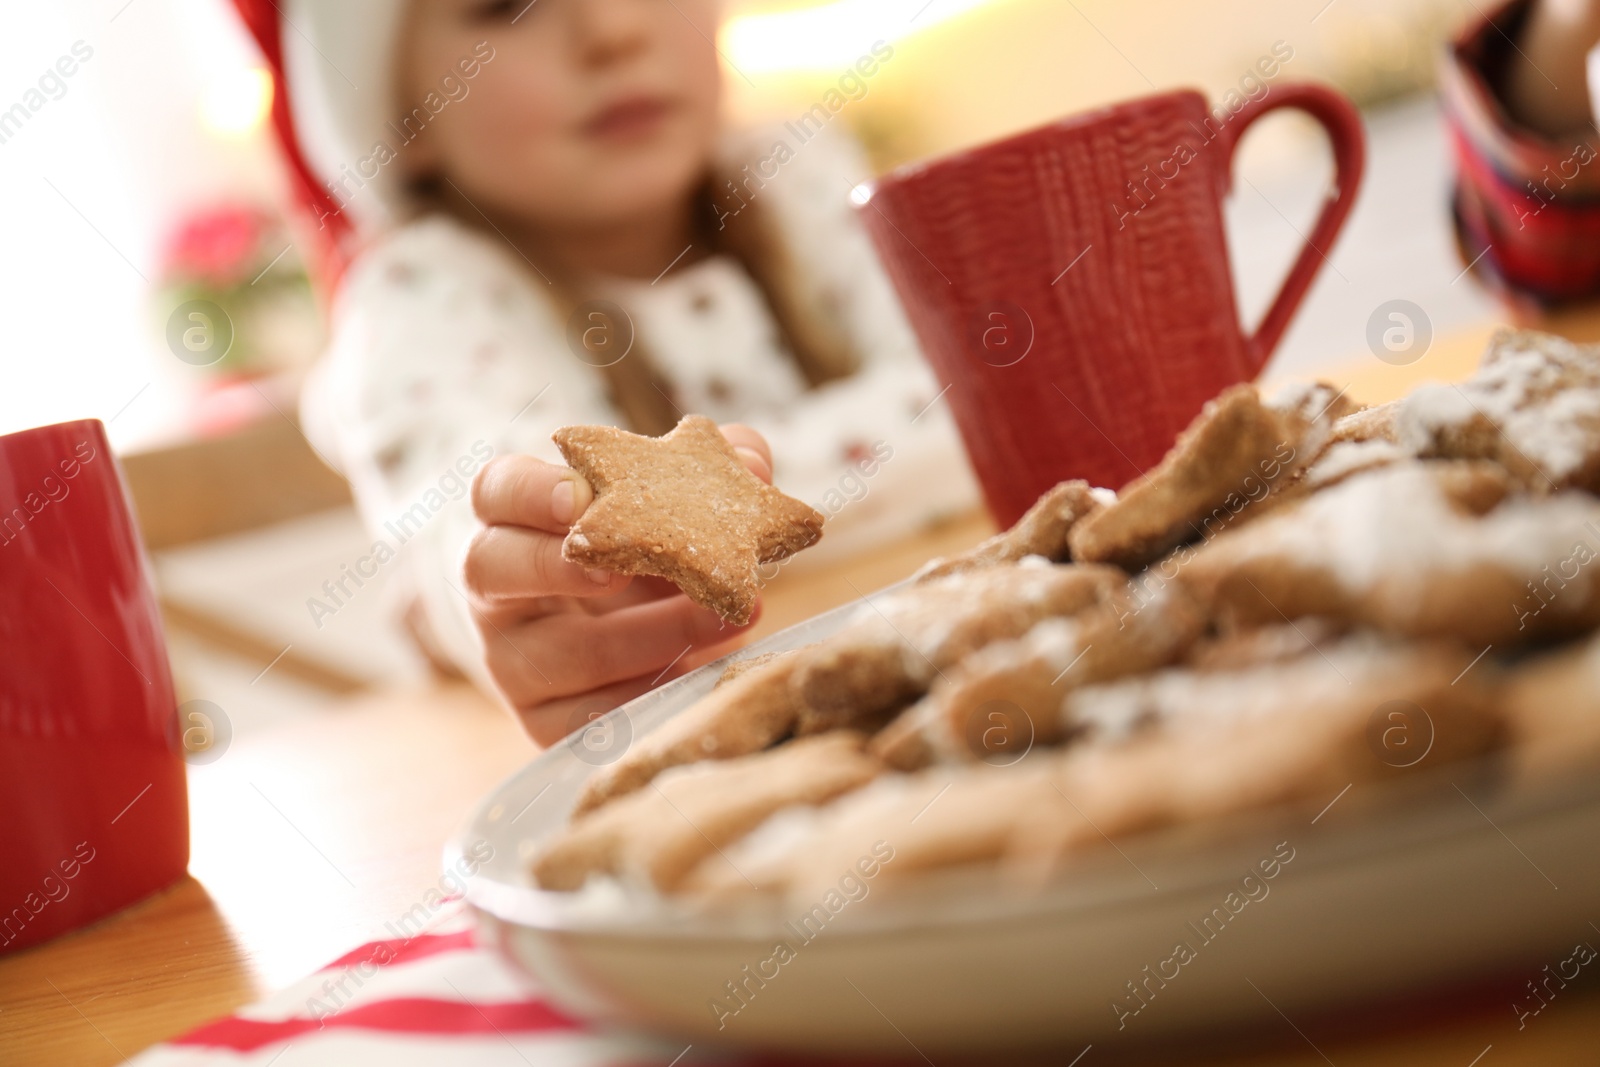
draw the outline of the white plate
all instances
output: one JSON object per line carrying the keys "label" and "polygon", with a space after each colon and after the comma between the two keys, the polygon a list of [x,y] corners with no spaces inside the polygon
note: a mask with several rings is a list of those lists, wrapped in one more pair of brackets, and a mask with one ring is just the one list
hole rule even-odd
{"label": "white plate", "polygon": [[[1080,1048],[1210,1027],[1302,1017],[1336,1004],[1379,1001],[1494,971],[1532,980],[1598,934],[1588,923],[1600,901],[1600,778],[1589,774],[1512,792],[1494,762],[1446,767],[1400,786],[1357,785],[1325,811],[1279,811],[1154,834],[1085,856],[1069,876],[1037,891],[1006,890],[988,874],[956,873],[929,879],[915,891],[851,902],[808,942],[797,939],[780,907],[698,915],[666,901],[542,892],[532,885],[528,862],[542,841],[560,830],[595,763],[619,756],[629,736],[642,736],[710,691],[727,660],[682,677],[610,713],[589,736],[548,750],[494,790],[446,848],[447,866],[493,851],[469,879],[466,895],[488,937],[537,978],[566,1011],[595,1022],[674,1035],[687,1041],[802,1051],[987,1050],[1003,1044]],[[742,657],[805,645],[839,629],[855,605],[814,618],[737,654]],[[1270,881],[1257,878],[1246,898],[1242,879],[1283,845],[1294,854]],[[779,939],[794,951],[788,962],[772,962]],[[729,983],[742,984],[742,1001],[729,996]]]}

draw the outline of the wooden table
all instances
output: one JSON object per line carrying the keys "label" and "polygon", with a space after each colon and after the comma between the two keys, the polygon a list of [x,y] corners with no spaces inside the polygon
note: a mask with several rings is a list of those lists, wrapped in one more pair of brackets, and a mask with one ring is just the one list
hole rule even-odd
{"label": "wooden table", "polygon": [[[106,1065],[264,996],[381,932],[437,885],[442,843],[480,795],[536,752],[510,717],[464,686],[365,695],[312,722],[240,739],[215,764],[190,768],[193,855],[190,877],[176,887],[89,929],[0,962],[0,1066]],[[1171,1062],[1358,1067],[1503,1067],[1596,1062],[1600,1051],[1600,978],[1590,976],[1574,985],[1520,1034],[1508,1002],[1418,1009],[1381,1024],[1337,1019],[1310,1024],[1317,1050],[1289,1024],[1253,1036],[1264,1047],[1227,1056],[1187,1045],[1162,1058]],[[771,632],[905,576],[929,557],[972,544],[992,531],[986,517],[968,516],[904,542],[833,567],[780,576],[769,590],[759,633]],[[1400,369],[1369,360],[1326,375],[1366,401],[1393,397],[1421,378],[1460,378],[1470,371],[1489,332],[1487,327],[1440,340],[1420,363]],[[1565,331],[1582,338],[1600,336],[1600,316],[1582,319]]]}

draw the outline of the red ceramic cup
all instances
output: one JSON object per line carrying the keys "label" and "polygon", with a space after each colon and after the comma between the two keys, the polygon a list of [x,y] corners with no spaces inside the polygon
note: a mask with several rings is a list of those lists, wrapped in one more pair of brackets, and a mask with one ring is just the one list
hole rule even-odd
{"label": "red ceramic cup", "polygon": [[[1054,483],[1074,477],[1116,489],[1157,463],[1208,399],[1261,371],[1315,277],[1354,201],[1364,166],[1364,135],[1358,112],[1343,96],[1321,86],[1284,83],[1232,114],[1190,90],[1163,94],[1084,114],[935,162],[904,167],[870,186],[861,211],[953,412],[995,520],[1008,526]],[[1262,115],[1284,106],[1306,112],[1323,126],[1332,142],[1337,173],[1324,207],[1258,330],[1248,337],[1239,323],[1221,209],[1241,133]]]}
{"label": "red ceramic cup", "polygon": [[0,437],[0,814],[0,955],[74,929],[168,886],[183,876],[189,856],[186,781],[172,683],[158,611],[121,475],[100,422],[87,419]]}

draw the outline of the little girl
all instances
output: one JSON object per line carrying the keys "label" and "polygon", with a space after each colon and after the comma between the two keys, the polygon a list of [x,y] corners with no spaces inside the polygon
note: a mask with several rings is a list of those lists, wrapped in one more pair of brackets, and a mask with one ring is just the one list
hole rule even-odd
{"label": "little girl", "polygon": [[[720,126],[716,0],[235,0],[281,78],[275,117],[290,168],[337,274],[330,349],[306,389],[303,418],[314,443],[346,473],[374,536],[405,529],[404,564],[433,650],[514,707],[535,739],[546,744],[739,636],[665,583],[585,571],[560,559],[561,536],[593,496],[587,484],[560,463],[549,435],[563,424],[610,424],[659,435],[691,411],[716,418],[751,470],[830,515],[825,546],[851,550],[977,503],[977,493],[944,403],[848,200],[863,165],[812,111],[803,143],[789,130],[730,132]],[[893,54],[884,42],[862,41],[870,68]]]}

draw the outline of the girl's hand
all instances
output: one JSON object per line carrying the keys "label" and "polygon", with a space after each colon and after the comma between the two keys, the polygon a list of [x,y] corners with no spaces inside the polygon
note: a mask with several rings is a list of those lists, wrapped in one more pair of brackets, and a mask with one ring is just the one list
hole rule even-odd
{"label": "girl's hand", "polygon": [[[593,500],[592,487],[572,469],[513,454],[492,460],[473,482],[473,510],[485,526],[469,545],[462,577],[485,648],[486,664],[497,687],[537,743],[547,746],[584,725],[586,720],[643,692],[691,662],[710,658],[692,653],[728,643],[749,628],[729,625],[663,580],[590,571],[562,559],[561,548],[566,532]],[[721,429],[754,474],[771,482],[771,454],[763,437],[747,427],[731,424]]]}

